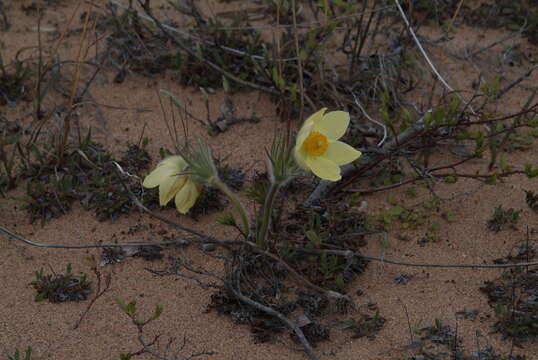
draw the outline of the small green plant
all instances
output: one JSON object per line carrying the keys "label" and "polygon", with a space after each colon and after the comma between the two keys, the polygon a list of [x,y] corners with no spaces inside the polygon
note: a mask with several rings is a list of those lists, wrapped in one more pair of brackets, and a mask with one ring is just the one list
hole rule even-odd
{"label": "small green plant", "polygon": [[58,217],[67,213],[71,208],[71,203],[75,198],[72,189],[72,176],[66,175],[57,180],[53,179],[48,185],[40,182],[28,182],[26,190],[27,194],[27,202],[25,206],[26,210],[30,213],[31,223],[40,218],[42,225],[45,221]]}
{"label": "small green plant", "polygon": [[361,314],[358,321],[353,320],[349,320],[339,323],[339,327],[351,330],[353,333],[352,338],[359,338],[366,337],[371,340],[375,339],[375,338],[379,332],[383,328],[386,321],[380,314],[378,310],[376,310],[373,316],[369,314]]}
{"label": "small green plant", "polygon": [[14,104],[21,100],[25,100],[28,101],[32,99],[31,92],[32,87],[27,83],[33,73],[28,66],[24,62],[17,60],[14,63],[11,70],[4,63],[0,52],[0,106],[3,106],[7,104]]}
{"label": "small green plant", "polygon": [[41,270],[35,272],[36,280],[32,281],[31,283],[37,292],[35,299],[35,301],[42,301],[47,299],[51,302],[56,303],[70,301],[79,301],[86,300],[91,293],[91,284],[84,273],[83,275],[77,276],[72,273],[72,265],[68,263],[65,274],[57,274],[52,271],[52,274],[45,274],[42,268]]}
{"label": "small green plant", "polygon": [[525,191],[526,195],[526,202],[529,207],[536,213],[538,213],[538,195],[531,191]]}
{"label": "small green plant", "polygon": [[538,8],[533,0],[520,0],[516,1],[504,0],[496,0],[491,3],[483,3],[471,12],[469,20],[484,26],[496,28],[504,28],[511,31],[521,31],[523,35],[527,37],[530,43],[534,44],[538,44]]}
{"label": "small green plant", "polygon": [[499,278],[492,281],[486,281],[484,286],[479,289],[488,296],[490,306],[493,307],[495,315],[498,321],[494,326],[496,330],[504,335],[513,339],[518,342],[535,339],[538,334],[538,306],[535,300],[535,295],[538,290],[538,274],[536,270],[531,270],[527,271],[523,268],[517,268],[513,271],[509,272],[504,272]]}
{"label": "small green plant", "polygon": [[521,210],[505,209],[500,205],[494,209],[494,213],[492,217],[487,224],[487,228],[491,231],[498,232],[502,230],[511,229],[515,229],[516,225],[520,218]]}
{"label": "small green plant", "polygon": [[248,197],[259,205],[263,205],[268,189],[269,185],[268,183],[267,174],[257,174],[254,178],[251,186],[246,188],[245,192]]}
{"label": "small green plant", "polygon": [[510,133],[510,134],[502,150],[509,152],[516,151],[525,151],[530,149],[533,147],[535,138],[530,134],[526,134],[522,132],[514,131]]}
{"label": "small green plant", "polygon": [[8,360],[30,360],[31,358],[32,352],[32,348],[30,347],[28,347],[24,355],[24,357],[21,357],[21,355],[18,349],[15,351],[14,355],[8,355]]}
{"label": "small green plant", "polygon": [[213,352],[207,351],[200,352],[189,357],[180,356],[180,352],[184,351],[185,343],[180,347],[178,352],[174,353],[171,348],[175,339],[171,338],[165,348],[161,352],[158,347],[158,341],[162,335],[159,334],[155,335],[152,339],[148,340],[145,337],[144,331],[146,326],[159,318],[162,314],[164,310],[163,306],[159,304],[156,305],[152,315],[145,319],[144,319],[139,315],[136,301],[126,302],[118,298],[117,304],[122,311],[128,316],[132,323],[137,329],[138,334],[137,338],[140,345],[140,349],[136,351],[126,353],[122,353],[118,355],[119,360],[129,360],[141,355],[146,354],[157,359],[175,359],[186,358],[191,359],[196,357],[213,355]]}
{"label": "small green plant", "polygon": [[339,264],[339,260],[337,256],[332,255],[328,255],[324,253],[324,254],[321,255],[319,265],[320,263],[320,272],[322,273],[324,280],[329,280],[334,278],[338,269]]}
{"label": "small green plant", "polygon": [[410,187],[406,189],[405,194],[408,197],[413,199],[417,197],[417,189],[414,187]]}
{"label": "small green plant", "polygon": [[415,229],[423,225],[427,222],[428,217],[423,209],[418,208],[410,209],[406,208],[402,205],[396,204],[382,211],[380,215],[379,214],[379,219],[384,227],[389,228],[396,222],[400,222],[403,228]]}
{"label": "small green plant", "polygon": [[16,186],[16,179],[17,177],[15,173],[16,168],[17,150],[17,146],[19,143],[21,136],[20,131],[20,127],[16,124],[11,125],[8,121],[1,118],[0,115],[0,192],[3,190],[10,190]]}
{"label": "small green plant", "polygon": [[[37,151],[39,161],[31,164],[26,170],[24,174],[28,180],[26,187],[27,197],[25,206],[31,217],[31,221],[41,220],[42,224],[50,219],[59,217],[69,212],[73,203],[78,200],[83,208],[94,213],[98,220],[115,220],[122,214],[128,213],[135,208],[128,193],[109,166],[115,161],[114,156],[101,145],[93,140],[89,131],[82,143],[66,152],[64,159],[64,166],[58,170],[55,158],[45,156]],[[146,149],[149,140],[145,138],[138,144],[128,144],[127,148],[117,162],[130,173],[136,174],[141,172],[149,165],[150,157]],[[155,191],[146,191],[141,193],[137,182],[131,180],[127,185],[131,191],[141,195],[143,201],[151,202],[157,194]]]}
{"label": "small green plant", "polygon": [[118,298],[117,303],[121,310],[132,320],[135,325],[140,326],[144,326],[153,321],[159,318],[165,308],[162,305],[158,304],[156,306],[153,314],[148,319],[144,320],[137,317],[136,301],[131,301],[127,303]]}

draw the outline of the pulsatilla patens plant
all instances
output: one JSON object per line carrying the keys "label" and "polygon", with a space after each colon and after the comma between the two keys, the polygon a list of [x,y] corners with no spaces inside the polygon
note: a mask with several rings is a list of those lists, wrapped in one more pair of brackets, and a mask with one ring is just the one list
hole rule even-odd
{"label": "pulsatilla patens plant", "polygon": [[350,146],[338,140],[344,135],[349,125],[349,113],[341,111],[326,112],[325,108],[310,116],[304,123],[296,137],[295,144],[284,134],[276,134],[271,148],[267,153],[267,170],[269,183],[262,196],[262,208],[256,223],[252,225],[244,205],[219,176],[210,147],[202,139],[193,144],[187,144],[179,150],[179,154],[166,158],[145,178],[143,185],[148,188],[159,187],[160,205],[166,205],[173,197],[179,213],[185,214],[195,203],[203,185],[216,188],[228,197],[241,219],[241,225],[237,226],[234,219],[230,217],[225,223],[237,227],[248,240],[254,240],[259,247],[266,247],[270,224],[275,205],[275,199],[280,189],[305,170],[312,171],[314,175],[324,180],[337,181],[341,179],[340,167],[359,158],[361,153]]}

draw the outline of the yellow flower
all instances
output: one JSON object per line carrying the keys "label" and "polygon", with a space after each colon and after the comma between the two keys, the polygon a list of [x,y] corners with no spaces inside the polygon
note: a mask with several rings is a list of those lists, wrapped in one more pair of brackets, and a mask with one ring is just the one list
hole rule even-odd
{"label": "yellow flower", "polygon": [[297,162],[300,167],[307,170],[311,170],[315,175],[323,179],[333,181],[337,181],[341,179],[341,175],[340,166],[351,162],[357,159],[362,153],[345,143],[338,141],[345,133],[349,124],[350,119],[348,112],[338,111],[329,112],[325,114],[326,108],[323,108],[308,118],[299,131],[296,140],[296,144],[294,148],[294,155]]}
{"label": "yellow flower", "polygon": [[183,214],[187,213],[190,208],[195,204],[196,200],[200,193],[198,187],[185,172],[188,166],[187,162],[180,156],[177,155],[166,158],[160,162],[154,170],[144,179],[143,186],[147,188],[153,188],[159,186],[159,191],[160,205],[164,207],[175,195],[175,204],[178,211]]}

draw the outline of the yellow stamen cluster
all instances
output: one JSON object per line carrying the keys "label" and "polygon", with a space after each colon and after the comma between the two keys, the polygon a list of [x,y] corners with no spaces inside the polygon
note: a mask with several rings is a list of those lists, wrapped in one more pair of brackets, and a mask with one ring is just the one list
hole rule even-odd
{"label": "yellow stamen cluster", "polygon": [[311,156],[320,156],[326,153],[329,146],[328,137],[321,133],[316,131],[312,131],[304,142],[303,147],[307,154]]}
{"label": "yellow stamen cluster", "polygon": [[309,117],[304,123],[297,134],[294,150],[294,156],[298,166],[304,169],[312,171],[315,175],[322,179],[330,181],[337,181],[341,179],[341,171],[340,166],[347,164],[356,160],[362,154],[351,146],[338,140],[343,137],[349,125],[350,117],[348,113],[343,111],[334,111],[326,113],[327,108],[323,108]]}

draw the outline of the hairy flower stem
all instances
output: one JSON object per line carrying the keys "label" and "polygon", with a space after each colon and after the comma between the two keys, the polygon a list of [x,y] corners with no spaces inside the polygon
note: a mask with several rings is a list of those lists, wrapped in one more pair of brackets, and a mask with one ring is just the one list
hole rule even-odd
{"label": "hairy flower stem", "polygon": [[228,197],[236,209],[239,213],[242,221],[243,227],[243,233],[247,239],[250,237],[250,226],[246,210],[235,194],[230,190],[228,186],[217,177],[212,177],[209,182],[213,186],[217,188]]}
{"label": "hairy flower stem", "polygon": [[262,216],[260,228],[258,230],[256,242],[259,247],[264,248],[266,247],[268,233],[271,221],[273,207],[276,196],[282,185],[281,183],[276,182],[271,184],[269,191],[265,199]]}

